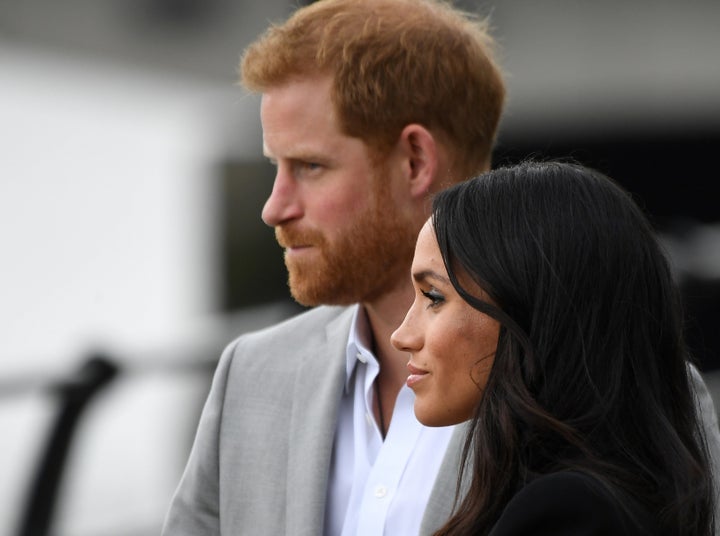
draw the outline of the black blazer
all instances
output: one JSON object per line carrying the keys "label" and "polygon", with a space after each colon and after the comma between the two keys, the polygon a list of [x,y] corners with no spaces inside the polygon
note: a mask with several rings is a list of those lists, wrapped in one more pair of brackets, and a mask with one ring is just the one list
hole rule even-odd
{"label": "black blazer", "polygon": [[594,478],[579,472],[560,472],[542,476],[523,487],[508,503],[499,519],[490,532],[490,536],[517,536],[522,535],[545,536],[581,536],[658,534],[654,521],[644,510],[633,504],[627,504],[633,515],[632,519],[621,507],[617,499]]}

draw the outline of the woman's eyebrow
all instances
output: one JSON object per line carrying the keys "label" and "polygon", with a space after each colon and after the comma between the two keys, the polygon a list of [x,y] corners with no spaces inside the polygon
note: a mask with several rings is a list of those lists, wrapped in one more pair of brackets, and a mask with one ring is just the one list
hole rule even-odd
{"label": "woman's eyebrow", "polygon": [[448,278],[432,270],[421,270],[412,274],[413,279],[417,282],[422,282],[431,279],[437,280],[442,282],[446,284],[451,284]]}

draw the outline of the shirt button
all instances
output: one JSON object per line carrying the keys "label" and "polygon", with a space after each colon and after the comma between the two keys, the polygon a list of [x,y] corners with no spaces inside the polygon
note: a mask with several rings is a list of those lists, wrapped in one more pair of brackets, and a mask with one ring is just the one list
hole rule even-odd
{"label": "shirt button", "polygon": [[366,364],[367,362],[367,360],[363,354],[359,352],[357,352],[356,357],[361,363]]}
{"label": "shirt button", "polygon": [[365,414],[367,424],[369,427],[373,427],[374,425],[374,420],[371,414],[367,412]]}
{"label": "shirt button", "polygon": [[374,494],[376,498],[380,499],[384,498],[387,494],[387,489],[385,486],[379,485],[374,489]]}

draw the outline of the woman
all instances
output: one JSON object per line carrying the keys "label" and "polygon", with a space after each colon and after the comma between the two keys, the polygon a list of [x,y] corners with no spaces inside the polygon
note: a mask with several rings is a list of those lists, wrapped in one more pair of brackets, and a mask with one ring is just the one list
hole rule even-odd
{"label": "woman", "polygon": [[469,421],[464,454],[464,497],[439,535],[574,534],[636,534],[709,535],[713,533],[712,485],[707,451],[688,377],[688,352],[682,336],[683,317],[671,271],[646,218],[624,191],[601,173],[567,163],[529,163],[493,171],[441,193],[434,199],[433,214],[418,238],[412,272],[417,297],[392,339],[395,346],[410,353],[408,385],[416,392],[415,413],[420,421],[432,427]]}

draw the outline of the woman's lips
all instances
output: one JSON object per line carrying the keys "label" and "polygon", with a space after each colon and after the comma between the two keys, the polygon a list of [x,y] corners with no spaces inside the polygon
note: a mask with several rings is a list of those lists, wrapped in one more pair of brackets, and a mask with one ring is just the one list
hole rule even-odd
{"label": "woman's lips", "polygon": [[420,369],[408,362],[407,367],[410,374],[406,381],[407,386],[411,388],[424,378],[428,373],[427,371]]}

